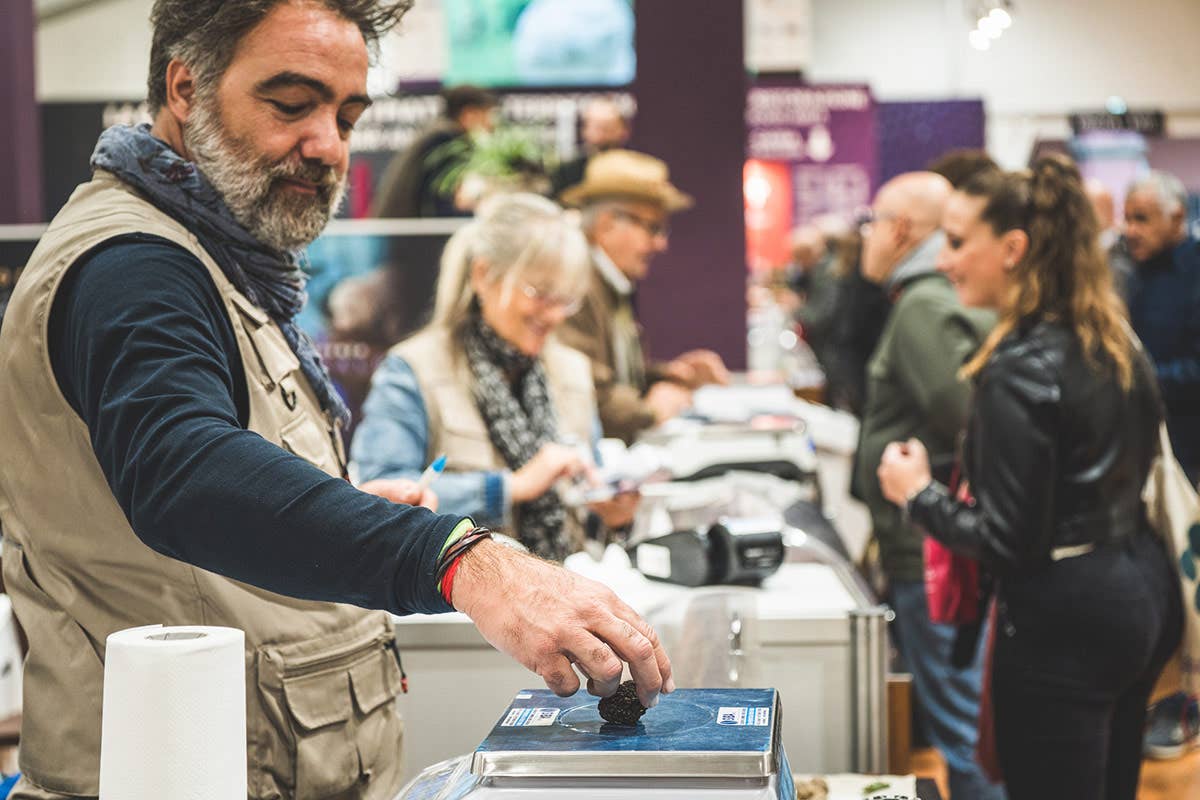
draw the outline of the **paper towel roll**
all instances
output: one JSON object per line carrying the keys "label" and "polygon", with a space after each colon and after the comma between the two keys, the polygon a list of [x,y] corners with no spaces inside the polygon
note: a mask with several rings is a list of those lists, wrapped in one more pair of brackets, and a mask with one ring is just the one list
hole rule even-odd
{"label": "paper towel roll", "polygon": [[247,761],[244,636],[241,630],[219,627],[187,626],[152,626],[119,631],[108,637],[105,663],[99,797],[103,800],[244,800],[247,796]]}

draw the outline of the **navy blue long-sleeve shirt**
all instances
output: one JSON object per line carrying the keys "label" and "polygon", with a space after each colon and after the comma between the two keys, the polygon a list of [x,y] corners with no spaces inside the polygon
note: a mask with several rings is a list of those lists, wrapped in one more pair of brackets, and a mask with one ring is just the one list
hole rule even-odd
{"label": "navy blue long-sleeve shirt", "polygon": [[1194,476],[1200,473],[1200,242],[1187,237],[1183,242],[1138,265],[1128,280],[1128,301],[1131,324],[1154,363],[1158,377],[1173,448],[1181,464]]}
{"label": "navy blue long-sleeve shirt", "polygon": [[280,594],[407,613],[451,611],[436,589],[434,571],[443,543],[463,518],[395,504],[359,491],[246,429],[250,406],[237,341],[218,290],[200,261],[178,246],[156,237],[137,235],[111,240],[73,266],[56,296],[49,324],[50,355],[55,376],[64,396],[87,425],[94,451],[113,493],[140,540],[160,553]]}

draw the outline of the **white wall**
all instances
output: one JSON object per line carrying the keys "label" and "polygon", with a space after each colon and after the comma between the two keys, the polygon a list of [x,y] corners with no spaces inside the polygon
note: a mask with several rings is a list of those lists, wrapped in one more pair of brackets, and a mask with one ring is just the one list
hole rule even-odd
{"label": "white wall", "polygon": [[1014,0],[1014,25],[986,53],[972,49],[966,37],[974,22],[968,18],[963,0],[814,0],[814,56],[810,77],[815,81],[866,81],[881,100],[983,97],[988,113],[988,148],[1009,165],[1022,164],[1035,137],[1064,137],[1070,134],[1063,113],[1073,110],[1102,108],[1109,95],[1122,95],[1131,107],[1165,109],[1172,135],[1200,135],[1200,58],[1196,57],[1200,33],[1200,0]]}
{"label": "white wall", "polygon": [[38,29],[36,39],[36,77],[38,98],[43,101],[136,100],[145,98],[151,34],[148,19],[153,0],[103,0],[76,12],[55,17]]}
{"label": "white wall", "polygon": [[[962,0],[813,0],[813,81],[864,81],[872,85],[878,98],[886,100],[983,97],[989,116],[989,146],[1005,163],[1020,164],[1036,136],[1066,136],[1064,112],[1076,109],[1099,109],[1109,95],[1122,95],[1132,107],[1165,109],[1173,135],[1200,135],[1200,0],[1015,0],[1014,26],[987,53],[973,50],[965,38],[970,25]],[[38,93],[41,100],[142,98],[150,40],[147,19],[152,0],[103,0],[87,10],[53,19],[38,32]],[[684,12],[696,0],[643,0],[647,2],[676,2]]]}
{"label": "white wall", "polygon": [[970,48],[966,35],[972,26],[961,0],[815,0],[815,49],[811,75],[814,80],[868,79],[881,98],[900,99],[955,95],[984,97],[990,110],[998,113],[1061,112],[1064,108],[1099,107],[1110,94],[1122,95],[1133,105],[1177,110],[1200,110],[1200,59],[1195,56],[1200,33],[1200,1],[1183,0],[1014,0],[1014,25],[985,53]]}

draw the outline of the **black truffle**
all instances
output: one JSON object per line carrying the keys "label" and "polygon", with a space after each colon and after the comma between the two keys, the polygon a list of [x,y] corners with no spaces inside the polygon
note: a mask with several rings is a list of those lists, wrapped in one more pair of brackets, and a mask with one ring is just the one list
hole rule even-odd
{"label": "black truffle", "polygon": [[630,679],[620,684],[616,692],[609,697],[601,699],[598,704],[598,709],[602,718],[610,723],[627,726],[635,726],[647,710],[641,703],[637,695],[635,682]]}

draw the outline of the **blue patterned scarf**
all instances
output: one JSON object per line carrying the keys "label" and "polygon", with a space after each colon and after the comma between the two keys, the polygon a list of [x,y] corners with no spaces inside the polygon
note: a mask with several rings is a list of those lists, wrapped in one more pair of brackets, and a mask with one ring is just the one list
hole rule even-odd
{"label": "blue patterned scarf", "polygon": [[92,168],[107,170],[143,195],[148,201],[191,231],[236,289],[265,311],[277,324],[297,358],[325,413],[346,426],[351,415],[335,388],[310,338],[293,320],[306,302],[305,276],[299,265],[299,253],[284,253],[263,245],[236,220],[219,194],[193,163],[187,161],[150,133],[150,125],[143,124],[136,127],[114,126],[102,133],[91,160]]}

